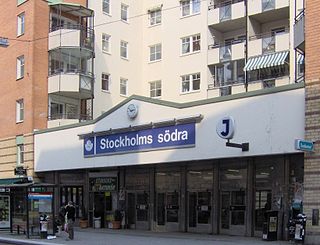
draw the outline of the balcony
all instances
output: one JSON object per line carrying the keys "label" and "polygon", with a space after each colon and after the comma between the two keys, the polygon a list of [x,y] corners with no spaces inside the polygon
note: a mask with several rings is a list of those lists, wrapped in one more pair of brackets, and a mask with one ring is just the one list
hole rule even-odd
{"label": "balcony", "polygon": [[48,81],[48,94],[54,94],[64,96],[72,98],[83,99],[88,99],[92,98],[93,88],[93,73],[87,73],[76,70],[67,70],[65,71],[56,71],[53,75],[49,76]]}
{"label": "balcony", "polygon": [[84,114],[72,114],[68,113],[66,114],[55,114],[51,116],[49,116],[47,123],[47,127],[50,128],[56,127],[73,124],[89,120],[93,119],[92,118],[90,115]]}
{"label": "balcony", "polygon": [[245,4],[243,0],[232,0],[228,1],[218,1],[213,5],[209,6],[208,17],[208,25],[217,30],[226,32],[227,31],[235,30],[240,28],[245,27]]}
{"label": "balcony", "polygon": [[243,40],[235,40],[229,45],[218,45],[220,44],[213,45],[209,45],[208,56],[208,65],[211,65],[220,63],[232,60],[244,59],[245,57],[245,44]]}
{"label": "balcony", "polygon": [[253,91],[257,90],[264,89],[286,85],[290,83],[290,79],[289,76],[284,76],[282,77],[272,78],[250,82],[248,84],[248,91]]}
{"label": "balcony", "polygon": [[264,33],[252,36],[249,38],[248,51],[248,57],[256,56],[274,52],[277,52],[289,50],[290,38],[289,31],[287,28],[284,32],[280,33]]}
{"label": "balcony", "polygon": [[287,0],[251,0],[253,1],[248,1],[248,12],[249,16],[268,12],[274,10],[276,10],[289,7],[289,1]]}
{"label": "balcony", "polygon": [[305,48],[305,11],[303,10],[297,15],[295,19],[294,30],[294,48],[297,48],[304,52]]}
{"label": "balcony", "polygon": [[92,29],[83,27],[84,26],[76,25],[64,25],[62,26],[55,26],[51,31],[49,34],[49,50],[52,50],[61,47],[79,47],[84,48],[90,51],[93,51],[94,47],[94,32]]}

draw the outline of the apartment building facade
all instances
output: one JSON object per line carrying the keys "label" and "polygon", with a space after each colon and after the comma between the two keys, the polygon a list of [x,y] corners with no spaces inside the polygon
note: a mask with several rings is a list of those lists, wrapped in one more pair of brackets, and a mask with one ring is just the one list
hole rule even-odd
{"label": "apartment building facade", "polygon": [[89,2],[89,7],[95,11],[96,21],[96,44],[97,56],[95,70],[97,80],[95,90],[94,115],[98,116],[107,109],[133,94],[140,94],[144,96],[172,101],[185,102],[234,94],[293,83],[297,82],[299,77],[303,77],[304,71],[304,56],[295,52],[293,41],[293,30],[295,15],[303,10],[303,1],[269,0],[245,1],[142,1],[138,3],[131,1],[123,1],[119,3],[107,1]]}

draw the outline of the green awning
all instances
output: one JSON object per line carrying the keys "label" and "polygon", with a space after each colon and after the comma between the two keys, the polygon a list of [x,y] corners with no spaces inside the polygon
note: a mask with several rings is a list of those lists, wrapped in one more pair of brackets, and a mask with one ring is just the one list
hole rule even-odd
{"label": "green awning", "polygon": [[290,51],[284,51],[282,52],[278,52],[260,56],[253,57],[249,58],[244,68],[244,71],[249,71],[261,69],[271,67],[277,66],[284,65],[287,60],[289,52]]}

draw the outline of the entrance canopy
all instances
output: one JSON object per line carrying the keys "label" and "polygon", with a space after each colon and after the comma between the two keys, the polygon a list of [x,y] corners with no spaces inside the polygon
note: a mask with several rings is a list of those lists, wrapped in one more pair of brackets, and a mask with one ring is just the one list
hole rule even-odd
{"label": "entrance canopy", "polygon": [[260,56],[258,56],[250,58],[244,68],[244,71],[250,71],[255,70],[272,67],[276,66],[283,65],[286,63],[289,52],[290,51],[284,51],[282,52],[278,52]]}

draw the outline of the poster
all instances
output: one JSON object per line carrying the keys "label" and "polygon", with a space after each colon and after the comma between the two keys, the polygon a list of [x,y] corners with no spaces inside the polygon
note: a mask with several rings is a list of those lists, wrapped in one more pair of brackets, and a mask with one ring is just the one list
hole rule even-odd
{"label": "poster", "polygon": [[10,228],[10,197],[7,195],[0,195],[0,228]]}

